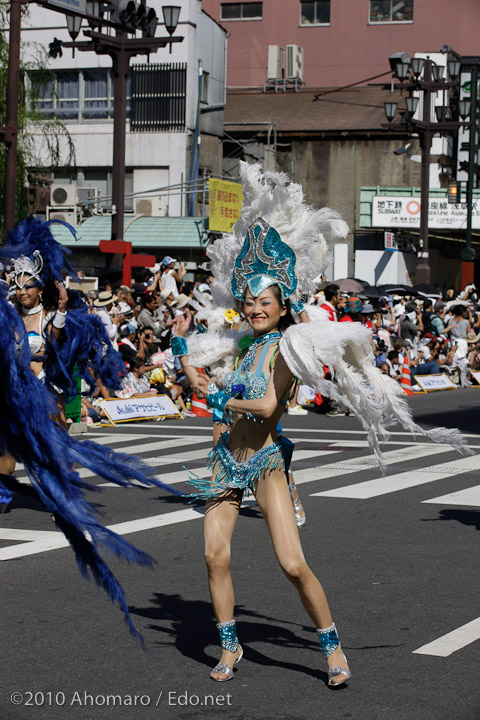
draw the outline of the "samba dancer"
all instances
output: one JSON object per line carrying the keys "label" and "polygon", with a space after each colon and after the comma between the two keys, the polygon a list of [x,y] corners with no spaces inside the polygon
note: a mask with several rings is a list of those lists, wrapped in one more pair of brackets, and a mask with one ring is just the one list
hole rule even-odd
{"label": "samba dancer", "polygon": [[[133,636],[139,636],[131,621],[123,590],[100,553],[102,547],[127,561],[149,566],[153,564],[152,558],[100,523],[95,516],[95,511],[86,498],[86,491],[99,489],[81,478],[74,466],[79,463],[96,475],[123,487],[156,486],[179,495],[177,490],[152,477],[154,470],[135,458],[90,441],[80,442],[69,435],[58,421],[58,399],[63,385],[67,394],[73,378],[67,377],[73,361],[82,375],[92,380],[89,370],[99,369],[103,375],[103,360],[109,357],[109,348],[104,348],[94,320],[87,322],[84,309],[72,310],[72,327],[79,325],[78,331],[60,346],[56,341],[60,335],[62,321],[55,323],[55,311],[44,311],[39,295],[53,277],[53,289],[64,265],[63,250],[54,240],[47,223],[29,218],[17,226],[12,237],[20,241],[0,250],[0,256],[8,257],[17,256],[16,267],[17,291],[21,304],[22,317],[5,298],[8,292],[7,283],[0,284],[0,450],[1,457],[0,476],[2,488],[34,497],[47,508],[71,545],[83,576],[88,579],[90,573],[97,584],[103,587],[112,601],[119,601]],[[21,483],[12,476],[15,462],[23,462],[31,484]],[[33,339],[35,351],[44,350],[55,355],[56,361],[44,364],[44,355],[32,357]],[[60,290],[57,314],[65,318],[64,293]],[[39,316],[33,329],[22,318],[26,317]],[[51,274],[49,278],[42,275],[42,269]]]}
{"label": "samba dancer", "polygon": [[[308,566],[303,555],[286,480],[292,450],[277,436],[276,425],[283,411],[284,399],[295,377],[325,395],[341,400],[357,415],[368,432],[368,441],[382,464],[379,441],[388,438],[386,427],[396,421],[411,431],[424,434],[439,442],[449,442],[462,452],[469,452],[457,431],[442,429],[425,431],[415,424],[397,386],[374,368],[368,333],[364,328],[330,323],[320,309],[313,309],[310,323],[295,324],[290,309],[298,282],[306,292],[312,289],[315,278],[328,263],[327,239],[345,236],[348,228],[338,215],[326,208],[317,212],[303,205],[303,191],[280,173],[262,174],[259,166],[241,165],[245,203],[241,216],[231,232],[208,249],[213,275],[212,293],[216,306],[231,307],[232,295],[243,304],[243,312],[255,336],[242,358],[232,363],[236,350],[236,340],[212,331],[185,339],[186,323],[179,319],[171,348],[185,366],[213,367],[216,379],[225,388],[210,387],[206,397],[210,406],[222,413],[229,426],[209,455],[208,466],[212,471],[211,480],[190,476],[196,491],[192,497],[206,499],[205,539],[209,586],[223,653],[210,676],[218,682],[232,679],[234,666],[242,657],[234,616],[234,594],[230,570],[230,544],[245,489],[253,490],[267,525],[280,566],[295,588],[319,635],[321,650],[328,664],[328,685],[334,688],[344,684],[351,676],[322,586]],[[325,377],[327,371],[335,373],[336,385]]]}

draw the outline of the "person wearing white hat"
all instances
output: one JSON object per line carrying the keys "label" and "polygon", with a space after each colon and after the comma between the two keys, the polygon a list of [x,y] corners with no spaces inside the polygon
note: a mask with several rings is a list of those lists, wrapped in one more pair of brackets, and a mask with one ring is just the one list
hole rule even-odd
{"label": "person wearing white hat", "polygon": [[175,311],[182,311],[181,315],[182,313],[183,315],[183,309],[187,306],[189,302],[189,298],[183,293],[182,293],[177,296],[177,298],[172,301],[171,305],[175,307]]}
{"label": "person wearing white hat", "polygon": [[118,327],[123,324],[125,320],[125,316],[121,314],[112,315],[113,303],[117,301],[117,296],[113,295],[111,291],[101,291],[93,304],[96,310],[96,314],[99,316],[105,327],[107,334],[116,350],[118,347]]}
{"label": "person wearing white hat", "polygon": [[177,260],[167,255],[162,260],[162,266],[164,267],[164,271],[161,277],[161,281],[163,289],[169,289],[176,298],[179,294],[178,290],[177,283],[181,284],[186,271],[182,263],[180,261],[178,270],[173,269]]}

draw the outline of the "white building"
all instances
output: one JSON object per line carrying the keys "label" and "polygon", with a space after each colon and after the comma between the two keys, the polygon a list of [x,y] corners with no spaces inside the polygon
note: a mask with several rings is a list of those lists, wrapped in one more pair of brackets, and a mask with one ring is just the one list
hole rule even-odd
{"label": "white building", "polygon": [[[184,247],[184,259],[204,257],[199,198],[192,204],[196,218],[191,217],[191,197],[186,190],[188,182],[204,175],[221,175],[227,32],[202,9],[202,0],[175,0],[181,8],[178,26],[173,36],[183,36],[184,40],[153,53],[132,58],[127,94],[125,209],[124,239],[133,241],[135,249],[140,248],[160,257],[168,253],[177,255]],[[105,258],[96,251],[99,239],[109,239],[112,179],[113,141],[113,86],[112,61],[109,56],[76,51],[73,58],[71,49],[63,48],[63,55],[49,61],[51,72],[42,83],[42,98],[38,105],[46,115],[60,118],[67,127],[75,149],[75,167],[58,167],[54,172],[50,216],[63,216],[73,224],[78,223],[78,239],[75,243],[75,264],[99,267],[105,264]],[[54,39],[70,42],[64,14],[30,3],[28,17],[22,22],[22,52],[33,57],[39,44],[47,49]],[[167,36],[162,17],[162,3],[152,0],[147,4],[155,9],[159,20],[156,36]],[[39,133],[37,140],[39,168],[51,164]],[[87,206],[91,212],[79,213],[78,203],[89,195],[96,199]],[[193,148],[197,132],[200,139],[199,162],[194,159]],[[90,29],[84,19],[77,42],[87,40],[82,31]],[[68,234],[61,230],[55,232],[61,240],[71,244]],[[64,193],[55,190],[58,185],[63,186]]]}

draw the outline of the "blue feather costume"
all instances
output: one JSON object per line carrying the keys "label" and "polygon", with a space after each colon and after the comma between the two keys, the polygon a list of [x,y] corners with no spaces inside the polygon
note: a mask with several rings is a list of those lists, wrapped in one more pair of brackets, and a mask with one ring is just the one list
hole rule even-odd
{"label": "blue feather costume", "polygon": [[99,377],[103,384],[110,390],[120,390],[122,377],[126,375],[125,364],[120,353],[113,348],[102,321],[97,315],[88,312],[88,307],[81,298],[78,292],[68,290],[69,300],[65,331],[57,342],[52,337],[47,345],[45,367],[47,384],[61,389],[67,400],[76,395],[76,384],[75,379],[79,377],[85,381],[92,392],[97,388],[95,378]]}
{"label": "blue feather costume", "polygon": [[[148,486],[155,486],[181,496],[180,492],[153,477],[153,469],[135,458],[89,441],[80,442],[72,437],[52,419],[59,411],[52,393],[36,377],[30,368],[31,356],[24,323],[15,309],[4,299],[9,288],[3,283],[0,287],[0,447],[0,454],[9,453],[16,461],[24,464],[31,485],[20,484],[12,475],[0,475],[0,493],[17,492],[36,497],[53,514],[56,524],[70,542],[82,575],[87,579],[91,576],[107,593],[112,601],[120,604],[132,635],[141,639],[130,618],[123,589],[100,554],[101,547],[125,560],[148,566],[153,564],[152,558],[115,533],[107,529],[96,519],[94,510],[85,497],[85,492],[99,489],[83,480],[73,466],[78,463],[104,479],[124,487],[138,487],[138,483]],[[72,392],[72,368],[75,363],[79,374],[88,381],[90,367],[106,380],[111,372],[110,386],[115,384],[119,369],[118,360],[106,369],[113,351],[98,318],[88,316],[83,306],[69,310],[72,333],[62,343],[54,343],[48,352],[52,353],[48,379],[64,390],[67,396]],[[32,257],[34,249],[41,248],[47,278],[41,277],[42,284],[58,280],[65,265],[64,248],[54,241],[47,225],[31,217],[15,228],[13,244],[0,251],[0,256],[9,257],[25,254]]]}

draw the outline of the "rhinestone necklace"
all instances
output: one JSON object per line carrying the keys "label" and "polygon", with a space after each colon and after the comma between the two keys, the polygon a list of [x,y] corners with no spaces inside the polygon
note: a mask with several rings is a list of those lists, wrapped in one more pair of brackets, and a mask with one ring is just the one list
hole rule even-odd
{"label": "rhinestone necklace", "polygon": [[31,319],[32,321],[33,316],[43,311],[43,304],[41,303],[37,306],[29,309],[21,308],[22,310],[23,317],[26,323],[30,325]]}
{"label": "rhinestone necklace", "polygon": [[241,365],[241,373],[244,374],[250,370],[254,362],[257,348],[267,342],[279,339],[282,337],[281,332],[275,331],[253,339]]}

